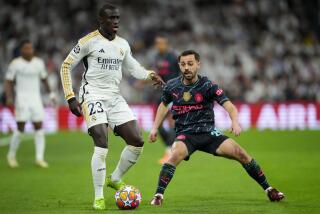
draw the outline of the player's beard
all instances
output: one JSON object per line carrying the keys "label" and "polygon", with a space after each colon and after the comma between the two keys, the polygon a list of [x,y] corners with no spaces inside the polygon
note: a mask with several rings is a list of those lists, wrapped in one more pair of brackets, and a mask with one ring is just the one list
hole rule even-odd
{"label": "player's beard", "polygon": [[187,71],[189,72],[185,72],[184,71],[183,76],[186,80],[191,81],[195,78],[196,74],[195,74],[191,71]]}

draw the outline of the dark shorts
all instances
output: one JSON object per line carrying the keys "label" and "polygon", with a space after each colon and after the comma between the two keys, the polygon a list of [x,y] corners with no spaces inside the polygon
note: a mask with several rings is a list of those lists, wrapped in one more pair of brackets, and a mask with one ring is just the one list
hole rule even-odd
{"label": "dark shorts", "polygon": [[217,156],[216,151],[221,144],[227,139],[229,138],[221,133],[219,130],[216,129],[210,133],[202,133],[198,134],[194,133],[190,134],[186,133],[180,134],[175,138],[175,141],[182,141],[186,146],[188,150],[188,155],[185,159],[185,160],[189,160],[190,156],[197,150],[215,155],[216,156]]}

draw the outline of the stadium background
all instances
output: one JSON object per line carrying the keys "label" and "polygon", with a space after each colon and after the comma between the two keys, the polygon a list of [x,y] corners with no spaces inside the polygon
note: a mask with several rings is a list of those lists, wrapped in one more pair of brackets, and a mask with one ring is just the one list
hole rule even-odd
{"label": "stadium background", "polygon": [[[262,196],[255,185],[248,179],[231,176],[233,171],[239,169],[218,159],[213,162],[215,170],[223,174],[206,181],[215,183],[215,193],[223,194],[222,198],[214,197],[214,207],[207,205],[205,197],[212,197],[211,193],[204,187],[181,189],[190,183],[181,178],[172,184],[179,190],[169,189],[173,208],[164,208],[166,212],[174,213],[178,210],[191,213],[202,209],[204,213],[215,209],[220,213],[238,212],[255,213],[262,211],[266,213],[318,213],[320,209],[319,204],[319,163],[320,95],[320,0],[261,0],[257,1],[233,0],[196,0],[180,1],[158,0],[119,0],[114,2],[120,7],[121,21],[119,34],[129,41],[134,57],[147,68],[152,68],[155,54],[153,40],[156,35],[165,33],[168,37],[172,49],[178,53],[183,50],[192,48],[198,51],[202,58],[202,73],[218,83],[239,108],[241,125],[246,131],[239,139],[240,144],[257,155],[273,179],[284,188],[284,192],[292,194],[283,205],[276,205],[276,209],[261,199],[252,205],[248,202]],[[59,75],[60,66],[64,58],[80,38],[96,28],[96,10],[106,1],[50,0],[0,0],[0,92],[1,96],[0,115],[0,137],[6,137],[15,127],[12,110],[4,107],[3,83],[8,64],[18,53],[17,46],[20,39],[29,38],[34,42],[37,54],[45,60],[51,86],[59,96],[59,107],[55,108],[46,107],[45,130],[54,134],[48,137],[48,158],[51,165],[50,171],[44,174],[32,168],[31,142],[21,149],[26,167],[19,173],[10,171],[5,164],[5,147],[0,147],[0,178],[2,182],[0,189],[0,212],[6,213],[42,211],[49,207],[51,211],[71,213],[76,204],[81,207],[81,212],[89,212],[92,192],[90,185],[82,186],[89,179],[90,139],[82,133],[69,133],[64,131],[87,130],[82,119],[78,119],[69,113],[64,100]],[[141,127],[148,131],[152,123],[155,107],[152,103],[152,86],[141,87],[140,82],[125,74],[121,86],[122,93],[137,115]],[[128,176],[129,181],[135,181],[145,195],[152,197],[154,183],[158,172],[156,160],[164,149],[161,145],[147,146],[142,162]],[[42,187],[33,187],[33,180],[53,178],[60,181],[57,175],[73,169],[78,160],[85,166],[80,177],[68,175],[68,179],[75,186],[62,185],[65,190],[57,194],[54,183],[48,190],[53,191],[49,196],[36,190]],[[193,170],[192,165],[201,168],[205,175],[212,176],[201,162],[210,160],[207,156],[196,154],[193,161],[181,167],[181,173],[198,180],[196,174],[190,175],[188,170]],[[227,129],[230,123],[225,112],[218,106],[216,116],[218,128]],[[190,195],[197,191],[204,193],[202,197],[194,198],[192,210],[185,208],[186,198],[180,197],[183,191]],[[243,187],[232,186],[226,191],[226,184],[219,183],[219,179],[231,183],[235,180],[250,184],[247,190],[250,196],[242,195]],[[73,73],[74,89],[78,91],[84,67],[80,64]],[[84,188],[85,196],[73,204],[68,203],[66,194],[76,195],[76,189]],[[115,144],[111,153],[110,167],[116,164],[116,158],[123,144]],[[154,179],[150,181],[142,181],[137,173],[145,173]],[[24,201],[13,209],[10,204],[16,199]],[[154,212],[145,203],[146,208],[141,208],[140,212]],[[74,147],[80,147],[77,155],[73,153]],[[24,178],[25,184],[18,184],[20,177]],[[48,97],[44,94],[44,103],[49,103]],[[228,203],[229,198],[239,203]],[[43,188],[47,188],[46,182],[42,182]],[[116,138],[111,137],[111,141],[120,141]],[[308,194],[306,203],[303,194]],[[271,131],[263,129],[280,130],[282,131]],[[29,123],[27,130],[32,130]],[[297,173],[302,168],[303,174]],[[150,166],[149,172],[144,170]],[[109,206],[115,208],[110,201]],[[22,197],[28,191],[28,196]],[[26,142],[33,140],[26,138]],[[37,198],[41,196],[43,201]]]}

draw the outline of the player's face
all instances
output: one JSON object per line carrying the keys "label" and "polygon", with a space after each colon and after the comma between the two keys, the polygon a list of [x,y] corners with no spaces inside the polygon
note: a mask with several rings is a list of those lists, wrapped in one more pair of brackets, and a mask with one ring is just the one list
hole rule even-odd
{"label": "player's face", "polygon": [[191,81],[197,77],[197,74],[200,67],[200,62],[196,60],[194,55],[192,54],[193,55],[181,56],[180,59],[179,66],[183,76],[186,80]]}
{"label": "player's face", "polygon": [[32,43],[27,43],[23,44],[23,45],[20,50],[21,55],[23,58],[30,59],[33,57],[34,53],[34,51]]}
{"label": "player's face", "polygon": [[104,31],[110,34],[116,34],[118,30],[119,26],[120,13],[118,9],[107,9],[105,10],[105,14],[102,18],[101,16],[100,24]]}
{"label": "player's face", "polygon": [[161,53],[165,53],[167,51],[168,47],[168,40],[165,38],[161,37],[157,37],[155,40],[155,48]]}

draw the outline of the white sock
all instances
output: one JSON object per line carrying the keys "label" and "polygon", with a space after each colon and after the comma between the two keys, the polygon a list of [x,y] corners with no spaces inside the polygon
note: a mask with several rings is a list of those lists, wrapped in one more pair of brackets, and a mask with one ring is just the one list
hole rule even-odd
{"label": "white sock", "polygon": [[15,130],[13,134],[10,141],[9,150],[7,156],[7,157],[12,158],[16,156],[16,153],[19,147],[21,141],[20,139],[22,134],[21,133],[19,130]]}
{"label": "white sock", "polygon": [[104,198],[103,192],[103,188],[105,183],[106,173],[106,155],[107,157],[108,150],[107,148],[95,147],[94,148],[94,152],[92,158],[91,164],[93,180],[94,187],[95,193],[95,199]]}
{"label": "white sock", "polygon": [[36,159],[38,161],[42,161],[44,160],[45,144],[45,140],[44,131],[41,129],[35,131],[35,143]]}
{"label": "white sock", "polygon": [[111,179],[114,181],[120,181],[124,173],[126,173],[130,168],[132,166],[136,163],[141,153],[142,153],[143,147],[136,147],[129,145],[127,145],[122,151],[120,159],[116,168],[112,174]]}

